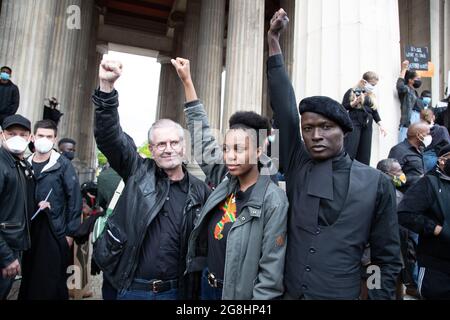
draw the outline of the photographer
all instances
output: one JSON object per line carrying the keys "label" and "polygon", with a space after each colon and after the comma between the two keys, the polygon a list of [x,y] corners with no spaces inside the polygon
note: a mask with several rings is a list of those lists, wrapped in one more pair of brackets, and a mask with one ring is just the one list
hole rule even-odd
{"label": "photographer", "polygon": [[373,72],[366,72],[363,77],[355,87],[348,90],[343,99],[343,106],[349,111],[349,115],[352,121],[354,130],[345,137],[345,148],[350,157],[366,165],[370,165],[372,141],[372,127],[374,119],[379,126],[380,133],[385,137],[387,133],[382,124],[377,108],[377,104],[376,97],[373,91],[378,83],[378,75]]}
{"label": "photographer", "polygon": [[59,108],[60,104],[57,99],[57,98],[53,97],[45,100],[49,103],[44,104],[44,112],[43,119],[46,120],[52,120],[58,126],[59,122],[61,118],[64,114],[60,112]]}

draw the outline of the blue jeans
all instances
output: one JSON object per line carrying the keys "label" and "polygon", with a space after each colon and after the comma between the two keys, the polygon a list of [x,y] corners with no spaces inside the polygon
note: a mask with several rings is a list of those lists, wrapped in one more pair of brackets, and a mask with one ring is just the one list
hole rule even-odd
{"label": "blue jeans", "polygon": [[[118,293],[117,300],[178,300],[178,289],[172,289],[167,291],[159,293],[155,293],[151,291],[131,290],[132,291],[123,290]],[[151,283],[149,281],[141,280],[135,280],[135,282],[144,283]]]}
{"label": "blue jeans", "polygon": [[209,285],[208,280],[208,275],[209,271],[206,267],[203,272],[202,274],[201,281],[201,289],[200,300],[209,300],[211,301],[222,300],[222,288],[214,288]]}
{"label": "blue jeans", "polygon": [[[399,143],[403,142],[407,137],[407,135],[408,127],[402,127],[404,126],[400,127],[399,138]],[[410,120],[411,125],[416,123],[420,122],[420,113],[416,111],[413,110],[411,115]]]}

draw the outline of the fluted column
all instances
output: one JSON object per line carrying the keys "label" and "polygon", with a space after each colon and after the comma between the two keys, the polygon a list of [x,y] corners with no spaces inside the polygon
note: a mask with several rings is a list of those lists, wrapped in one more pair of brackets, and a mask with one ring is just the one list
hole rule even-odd
{"label": "fluted column", "polygon": [[12,80],[18,85],[21,95],[20,108],[17,112],[27,117],[30,121],[34,122],[42,118],[48,62],[48,58],[52,50],[51,45],[55,17],[58,0],[31,0],[27,1],[7,0],[3,0],[2,4],[0,20],[0,60],[3,65],[8,65],[13,69]]}
{"label": "fluted column", "polygon": [[375,92],[378,102],[380,114],[385,126],[390,133],[387,138],[382,138],[376,129],[374,133],[372,156],[373,166],[379,160],[387,157],[390,149],[398,141],[398,127],[400,115],[399,103],[395,89],[395,84],[400,72],[401,61],[400,56],[400,38],[398,1],[380,0],[297,0],[295,14],[295,44],[294,85],[298,101],[307,96],[324,95],[340,101],[347,90],[354,85],[361,78],[363,73],[370,70],[379,73],[380,81]]}
{"label": "fluted column", "polygon": [[64,124],[67,126],[66,134],[77,141],[80,141],[80,134],[83,106],[85,95],[89,93],[90,88],[87,83],[88,63],[89,49],[94,13],[94,0],[83,0],[81,7],[81,28],[77,42],[77,46],[74,63],[75,69],[73,76],[72,97],[68,112],[65,118]]}
{"label": "fluted column", "polygon": [[223,129],[226,129],[228,120],[232,114],[239,110],[254,111],[261,114],[262,88],[263,80],[264,28],[264,20],[265,0],[244,1],[236,0],[230,0],[229,10],[227,47],[226,60],[226,80],[224,113],[223,118],[224,124]]}
{"label": "fluted column", "polygon": [[225,10],[226,0],[202,0],[200,16],[200,27],[201,33],[199,38],[198,59],[196,77],[196,83],[198,96],[204,102],[209,119],[212,128],[220,129],[220,120],[222,84],[223,60],[225,21],[226,14]]}
{"label": "fluted column", "polygon": [[444,9],[444,22],[443,20],[444,28],[444,55],[443,53],[444,61],[444,70],[445,76],[444,74],[446,88],[447,86],[448,88],[448,92],[446,93],[450,95],[450,0],[445,0]]}
{"label": "fluted column", "polygon": [[293,74],[294,54],[295,30],[295,0],[281,0],[280,3],[281,7],[286,11],[290,19],[289,26],[281,37],[280,42],[283,52],[286,68],[291,79]]}
{"label": "fluted column", "polygon": [[69,29],[67,26],[67,8],[72,5],[81,6],[81,0],[62,0],[57,2],[57,13],[55,19],[55,28],[51,45],[51,50],[49,58],[45,95],[46,98],[51,97],[56,97],[60,103],[61,111],[64,115],[59,126],[59,137],[64,137],[67,133],[67,124],[69,120],[70,111],[69,107],[72,99],[72,91],[74,80],[76,52],[76,45],[81,32],[76,29]]}
{"label": "fluted column", "polygon": [[79,158],[83,164],[85,169],[85,173],[84,177],[86,181],[94,179],[95,175],[96,161],[96,146],[94,136],[94,115],[95,109],[92,103],[91,97],[98,84],[98,69],[103,57],[103,54],[108,52],[98,50],[97,41],[98,19],[98,12],[94,9],[92,22],[90,28],[90,37],[88,46],[88,50],[86,58],[87,62],[87,70],[85,76],[85,91],[81,99],[82,104],[80,109],[81,117],[78,152]]}
{"label": "fluted column", "polygon": [[174,121],[178,121],[178,109],[182,108],[179,104],[175,102],[178,96],[179,88],[182,85],[170,61],[171,57],[161,56],[158,57],[158,61],[161,65],[159,90],[158,97],[158,103],[157,114],[156,119],[170,119]]}

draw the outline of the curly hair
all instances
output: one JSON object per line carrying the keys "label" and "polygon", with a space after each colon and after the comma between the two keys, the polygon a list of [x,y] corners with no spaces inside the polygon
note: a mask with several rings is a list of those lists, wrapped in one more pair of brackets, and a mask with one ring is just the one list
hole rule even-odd
{"label": "curly hair", "polygon": [[[270,122],[268,118],[262,116],[254,112],[237,112],[231,116],[229,120],[229,124],[230,130],[235,130],[239,129],[246,130],[254,130],[258,138],[260,130],[266,130],[267,133],[270,134],[271,128]],[[257,148],[262,143],[257,138]]]}

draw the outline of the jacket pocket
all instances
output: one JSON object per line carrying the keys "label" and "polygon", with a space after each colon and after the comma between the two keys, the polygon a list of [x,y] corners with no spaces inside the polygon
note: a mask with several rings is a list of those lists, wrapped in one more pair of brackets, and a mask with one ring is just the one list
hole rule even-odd
{"label": "jacket pocket", "polygon": [[24,240],[26,236],[26,227],[25,223],[7,222],[2,222],[0,225],[0,233],[10,248],[16,250],[20,250],[24,249]]}
{"label": "jacket pocket", "polygon": [[94,255],[95,261],[103,272],[110,274],[114,274],[121,259],[121,257],[124,251],[127,240],[125,235],[118,228],[114,226],[109,223],[108,222],[101,237],[94,243]]}

